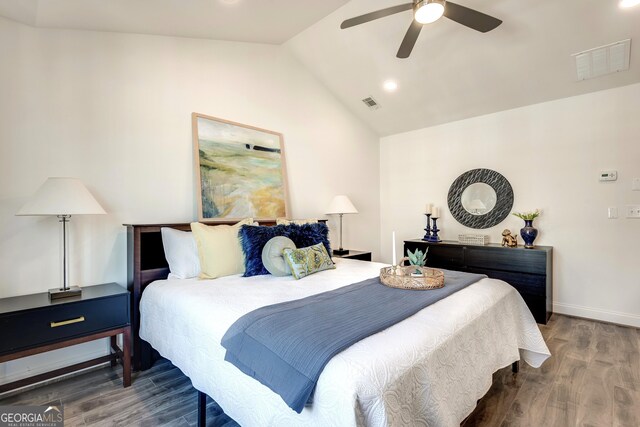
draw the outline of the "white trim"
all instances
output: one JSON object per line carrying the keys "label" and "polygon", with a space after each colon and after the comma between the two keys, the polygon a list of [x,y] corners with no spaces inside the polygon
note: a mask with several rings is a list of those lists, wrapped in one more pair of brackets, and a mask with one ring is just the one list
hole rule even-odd
{"label": "white trim", "polygon": [[582,306],[553,302],[553,312],[556,313],[563,314],[597,320],[640,328],[640,315],[597,309]]}

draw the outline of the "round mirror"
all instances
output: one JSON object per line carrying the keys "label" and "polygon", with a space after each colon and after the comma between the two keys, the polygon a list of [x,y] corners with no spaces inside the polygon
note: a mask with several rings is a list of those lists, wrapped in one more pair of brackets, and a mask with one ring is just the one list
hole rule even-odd
{"label": "round mirror", "polygon": [[513,205],[513,191],[511,186],[504,176],[497,172],[489,169],[475,169],[466,172],[458,177],[452,184],[449,190],[448,199],[449,210],[456,220],[467,227],[478,229],[488,228],[496,225],[503,221],[509,214]]}
{"label": "round mirror", "polygon": [[466,211],[472,215],[484,215],[491,211],[495,207],[497,200],[497,196],[495,191],[492,187],[485,183],[475,183],[470,185],[462,192],[461,199],[462,205]]}

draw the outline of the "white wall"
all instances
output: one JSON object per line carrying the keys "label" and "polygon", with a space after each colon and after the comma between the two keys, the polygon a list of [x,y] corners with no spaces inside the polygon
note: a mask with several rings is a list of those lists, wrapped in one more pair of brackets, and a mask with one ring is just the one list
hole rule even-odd
{"label": "white wall", "polygon": [[[446,203],[449,186],[458,176],[469,169],[486,168],[498,171],[510,181],[514,191],[514,211],[542,208],[543,214],[533,222],[540,231],[536,244],[554,246],[554,311],[631,325],[640,326],[640,264],[639,260],[640,220],[624,218],[624,207],[629,204],[640,204],[640,191],[631,191],[632,178],[640,176],[640,84],[539,104],[387,137],[381,139],[381,234],[383,259],[390,260],[391,244],[386,244],[394,228],[398,235],[397,247],[401,252],[401,240],[422,237],[425,224],[423,213],[425,202],[434,202],[444,212],[439,225],[444,239],[456,240],[459,233],[470,232],[490,234],[492,243],[500,243],[500,232],[507,227],[518,234],[524,222],[511,215],[498,226],[485,230],[472,230],[461,225],[449,214]],[[599,170],[613,169],[619,172],[618,182],[598,182]],[[619,219],[607,219],[608,206],[619,207]]]}
{"label": "white wall", "polygon": [[[98,32],[36,29],[0,18],[0,273],[0,298],[44,291],[60,283],[60,230],[55,218],[17,217],[13,215],[48,176],[73,176],[81,179],[108,212],[108,216],[71,218],[71,279],[74,284],[88,285],[113,281],[126,285],[126,238],[123,223],[187,222],[196,219],[190,114],[195,111],[284,133],[292,217],[320,217],[335,194],[348,194],[361,214],[345,218],[345,247],[373,250],[376,257],[379,244],[379,160],[378,137],[350,113],[283,48],[278,46]],[[59,365],[64,356],[71,361],[105,351],[106,344],[101,343],[0,364],[0,383]],[[336,230],[335,219],[329,223]]]}

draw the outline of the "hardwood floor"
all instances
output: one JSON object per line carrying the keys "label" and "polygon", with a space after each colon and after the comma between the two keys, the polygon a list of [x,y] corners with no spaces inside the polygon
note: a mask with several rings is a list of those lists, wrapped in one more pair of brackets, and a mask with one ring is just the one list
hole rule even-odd
{"label": "hardwood floor", "polygon": [[[539,369],[534,369],[522,362],[519,374],[513,375],[509,366],[495,373],[492,387],[464,423],[463,427],[482,426],[586,426],[640,426],[640,330],[558,315],[554,315],[548,325],[540,327],[553,356]],[[0,405],[63,403],[66,426],[191,426],[196,424],[196,392],[187,378],[167,361],[161,361],[150,370],[134,375],[132,387],[126,389],[122,388],[121,369],[104,368],[10,396],[0,397]],[[238,426],[235,422],[225,415],[217,404],[209,400],[207,417],[210,426]]]}
{"label": "hardwood floor", "polygon": [[640,426],[640,330],[598,322],[559,315],[553,315],[548,325],[539,325],[552,355],[538,370],[521,363],[520,373],[514,376],[508,369],[503,369],[494,374],[494,381],[491,389],[479,402],[476,408],[463,424],[464,427],[479,426],[556,426],[560,427],[585,426]]}
{"label": "hardwood floor", "polygon": [[[122,369],[107,367],[0,399],[0,405],[29,405],[64,404],[65,427],[86,426],[172,426],[172,427],[197,425],[197,394],[190,381],[181,371],[166,360],[158,361],[150,370],[133,374],[131,388],[122,388]],[[207,410],[208,425],[213,426],[238,427],[238,424],[228,417],[216,403],[208,399]]]}

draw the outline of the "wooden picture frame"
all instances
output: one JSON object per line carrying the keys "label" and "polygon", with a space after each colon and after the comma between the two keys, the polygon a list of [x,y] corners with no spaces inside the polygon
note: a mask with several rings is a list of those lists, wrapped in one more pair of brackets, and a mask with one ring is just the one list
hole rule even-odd
{"label": "wooden picture frame", "polygon": [[257,221],[265,221],[274,220],[279,217],[288,217],[288,190],[283,137],[280,133],[197,113],[192,113],[193,142],[198,212],[198,220],[202,222],[228,222],[250,217]]}

